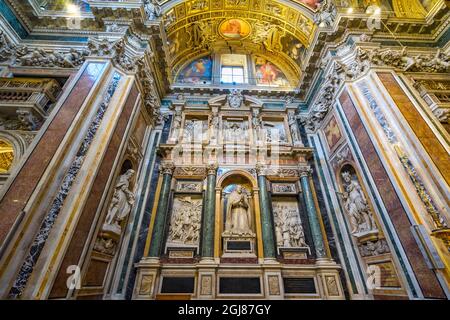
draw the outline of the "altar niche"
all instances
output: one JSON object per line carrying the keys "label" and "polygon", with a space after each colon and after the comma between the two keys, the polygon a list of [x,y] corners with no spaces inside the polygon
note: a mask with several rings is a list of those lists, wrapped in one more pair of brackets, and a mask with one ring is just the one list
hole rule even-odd
{"label": "altar niche", "polygon": [[249,173],[242,170],[237,170],[226,173],[219,181],[216,195],[220,200],[220,204],[216,210],[216,240],[218,237],[218,249],[216,253],[219,257],[225,259],[230,258],[234,261],[239,262],[243,259],[256,259],[258,255],[260,245],[257,245],[257,240],[261,239],[261,233],[259,225],[259,214],[258,191],[253,178]]}

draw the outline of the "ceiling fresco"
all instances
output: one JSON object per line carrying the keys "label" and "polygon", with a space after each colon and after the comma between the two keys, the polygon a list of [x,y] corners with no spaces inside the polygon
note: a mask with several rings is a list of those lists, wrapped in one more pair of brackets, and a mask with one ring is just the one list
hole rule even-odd
{"label": "ceiling fresco", "polygon": [[191,61],[198,57],[213,53],[243,53],[258,54],[280,66],[285,70],[286,76],[291,79],[300,78],[302,57],[312,41],[316,27],[311,18],[305,13],[307,9],[300,10],[272,0],[188,0],[169,9],[164,15],[165,28],[168,41],[167,52],[167,61],[172,74],[178,74],[181,68],[186,65],[187,61]]}

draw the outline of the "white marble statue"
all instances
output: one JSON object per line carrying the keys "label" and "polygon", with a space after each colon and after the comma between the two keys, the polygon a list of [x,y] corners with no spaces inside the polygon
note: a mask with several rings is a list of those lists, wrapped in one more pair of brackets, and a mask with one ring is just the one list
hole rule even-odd
{"label": "white marble statue", "polygon": [[347,212],[349,216],[352,229],[351,233],[355,234],[373,231],[376,230],[376,225],[374,222],[371,210],[366,199],[361,187],[358,181],[354,180],[349,172],[345,171],[342,175],[344,182],[344,191],[343,195],[344,205]]}
{"label": "white marble statue", "polygon": [[155,0],[147,0],[144,6],[145,11],[149,20],[153,20],[160,16],[161,14],[161,9],[160,7]]}
{"label": "white marble statue", "polygon": [[107,216],[105,222],[103,226],[103,230],[113,232],[120,235],[121,229],[120,222],[124,220],[130,212],[135,199],[133,193],[129,189],[130,181],[135,172],[131,168],[124,173],[125,174],[120,175],[117,181],[113,197],[111,201]]}
{"label": "white marble statue", "polygon": [[230,235],[249,236],[253,236],[254,234],[252,230],[252,219],[250,205],[246,192],[242,186],[238,185],[235,190],[230,193],[228,200],[226,214],[225,234]]}
{"label": "white marble statue", "polygon": [[289,126],[291,133],[292,141],[294,145],[300,145],[302,144],[300,136],[300,134],[297,122],[297,117],[295,114],[295,112],[289,112],[288,115],[288,120]]}

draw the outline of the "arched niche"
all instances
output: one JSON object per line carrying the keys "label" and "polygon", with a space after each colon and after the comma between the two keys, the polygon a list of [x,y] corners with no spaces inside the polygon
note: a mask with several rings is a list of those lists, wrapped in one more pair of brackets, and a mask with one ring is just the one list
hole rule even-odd
{"label": "arched niche", "polygon": [[215,241],[215,257],[222,257],[224,252],[223,239],[224,232],[226,228],[226,221],[228,202],[228,198],[232,192],[236,190],[240,186],[248,196],[248,201],[251,218],[251,225],[255,240],[254,247],[254,252],[258,258],[263,258],[261,223],[259,201],[259,190],[256,179],[251,174],[244,170],[237,169],[228,172],[221,176],[216,185],[216,192]]}

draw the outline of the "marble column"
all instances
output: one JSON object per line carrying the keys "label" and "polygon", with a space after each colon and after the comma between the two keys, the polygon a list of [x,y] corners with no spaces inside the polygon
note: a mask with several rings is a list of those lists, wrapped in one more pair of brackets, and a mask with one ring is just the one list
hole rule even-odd
{"label": "marble column", "polygon": [[314,201],[313,194],[310,185],[310,177],[313,170],[308,166],[300,166],[299,169],[301,186],[306,209],[310,226],[312,238],[314,243],[316,258],[320,259],[323,258],[327,258],[324,241],[318,214],[316,208]]}
{"label": "marble column", "polygon": [[202,258],[213,258],[214,254],[214,238],[215,216],[215,194],[216,180],[217,164],[214,163],[207,166],[207,185],[205,201],[205,206],[204,215],[202,221],[202,245],[201,254]]}
{"label": "marble column", "polygon": [[172,162],[167,162],[161,164],[161,173],[163,177],[160,194],[153,227],[152,232],[151,242],[148,256],[151,257],[159,258],[162,252],[161,248],[162,248],[164,233],[168,207],[172,177],[174,166]]}
{"label": "marble column", "polygon": [[271,216],[271,211],[269,198],[269,194],[267,188],[265,173],[265,168],[261,166],[257,166],[258,181],[259,193],[259,197],[261,214],[262,234],[263,240],[264,258],[275,259],[276,257],[276,250],[274,236],[274,231],[273,220]]}

